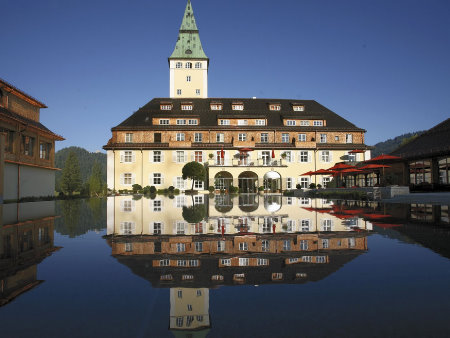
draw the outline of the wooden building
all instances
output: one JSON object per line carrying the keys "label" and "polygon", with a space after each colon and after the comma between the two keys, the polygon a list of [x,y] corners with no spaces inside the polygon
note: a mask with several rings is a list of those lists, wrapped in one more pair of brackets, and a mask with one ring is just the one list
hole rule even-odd
{"label": "wooden building", "polygon": [[450,190],[450,117],[419,136],[410,142],[400,147],[390,154],[399,156],[404,160],[406,167],[405,183],[409,183],[412,190]]}
{"label": "wooden building", "polygon": [[40,123],[40,109],[47,106],[4,80],[0,79],[0,133],[3,145],[0,157],[0,176],[3,187],[0,191],[5,199],[18,199],[31,196],[53,196],[55,187],[55,167],[54,163],[55,141],[60,141],[65,139],[54,133]]}

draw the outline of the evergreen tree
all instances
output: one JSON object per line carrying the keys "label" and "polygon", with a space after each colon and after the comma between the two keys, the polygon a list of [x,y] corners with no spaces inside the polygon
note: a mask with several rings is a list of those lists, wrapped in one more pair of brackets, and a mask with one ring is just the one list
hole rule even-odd
{"label": "evergreen tree", "polygon": [[97,162],[95,162],[92,168],[91,175],[89,179],[89,192],[91,196],[96,195],[94,196],[98,196],[102,194],[104,189],[104,185],[102,175],[102,170],[100,164]]}
{"label": "evergreen tree", "polygon": [[183,180],[187,179],[188,178],[192,180],[192,189],[191,187],[192,191],[194,187],[194,181],[204,181],[206,178],[206,172],[205,167],[201,164],[197,162],[193,161],[193,162],[186,163],[182,169],[182,176]]}
{"label": "evergreen tree", "polygon": [[72,195],[76,191],[80,189],[82,184],[79,164],[77,156],[74,152],[70,152],[68,156],[63,169],[62,174],[60,185],[62,191],[67,194]]}

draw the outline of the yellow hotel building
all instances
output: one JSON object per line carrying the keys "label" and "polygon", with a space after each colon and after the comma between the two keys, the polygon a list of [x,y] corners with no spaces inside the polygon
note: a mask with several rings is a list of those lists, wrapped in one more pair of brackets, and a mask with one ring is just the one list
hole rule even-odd
{"label": "yellow hotel building", "polygon": [[[170,97],[153,99],[120,124],[112,129],[112,137],[104,147],[107,151],[108,165],[108,188],[117,190],[130,189],[134,183],[143,186],[154,186],[159,189],[171,186],[183,190],[191,187],[192,182],[182,180],[182,168],[188,162],[193,161],[208,164],[208,177],[206,182],[194,182],[195,190],[205,190],[210,186],[220,189],[227,189],[232,185],[239,188],[242,193],[253,193],[261,186],[272,192],[295,188],[297,184],[309,188],[310,176],[300,176],[305,172],[329,168],[338,162],[367,160],[371,156],[364,140],[364,131],[314,100],[238,98],[208,98],[208,75],[209,59],[203,50],[191,3],[188,0],[175,48],[169,59],[170,77]],[[314,183],[326,185],[331,177],[320,176],[311,178]],[[356,149],[366,151],[358,154],[348,153]]]}

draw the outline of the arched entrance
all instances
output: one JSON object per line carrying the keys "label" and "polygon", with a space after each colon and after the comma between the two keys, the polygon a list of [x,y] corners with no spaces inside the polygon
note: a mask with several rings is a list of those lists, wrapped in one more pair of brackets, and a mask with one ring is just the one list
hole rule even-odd
{"label": "arched entrance", "polygon": [[240,174],[238,178],[238,182],[239,190],[242,193],[255,193],[257,192],[258,184],[258,177],[256,173],[249,171],[245,171]]}
{"label": "arched entrance", "polygon": [[220,190],[229,190],[229,187],[232,185],[233,181],[233,177],[230,173],[225,171],[220,171],[222,172],[217,173],[214,178],[215,189]]}
{"label": "arched entrance", "polygon": [[281,176],[278,172],[272,171],[268,172],[264,175],[264,188],[265,190],[269,190],[271,192],[276,192],[280,190],[281,190]]}

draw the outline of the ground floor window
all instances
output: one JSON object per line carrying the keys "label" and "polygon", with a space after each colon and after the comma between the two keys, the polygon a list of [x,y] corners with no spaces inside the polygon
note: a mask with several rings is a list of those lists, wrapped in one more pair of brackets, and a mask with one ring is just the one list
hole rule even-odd
{"label": "ground floor window", "polygon": [[293,189],[293,179],[289,177],[287,178],[286,179],[286,189]]}
{"label": "ground floor window", "polygon": [[442,184],[450,184],[450,157],[446,157],[448,158],[443,158],[438,160],[439,170],[439,183]]}
{"label": "ground floor window", "polygon": [[432,183],[431,166],[431,160],[420,160],[422,161],[409,162],[410,174],[410,184]]}
{"label": "ground floor window", "polygon": [[301,179],[300,177],[300,182],[301,188],[309,188],[309,178],[307,177],[302,177]]}
{"label": "ground floor window", "polygon": [[328,184],[331,180],[331,178],[329,177],[323,177],[323,182],[322,180],[323,184],[323,187],[326,188]]}
{"label": "ground floor window", "polygon": [[203,189],[204,185],[204,182],[202,181],[195,180],[194,183],[194,188],[197,189]]}
{"label": "ground floor window", "polygon": [[175,187],[178,189],[184,189],[185,187],[185,182],[182,177],[176,177],[175,180]]}

